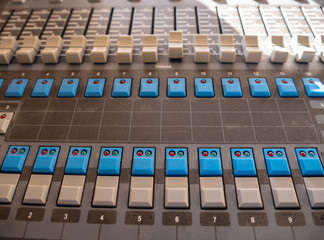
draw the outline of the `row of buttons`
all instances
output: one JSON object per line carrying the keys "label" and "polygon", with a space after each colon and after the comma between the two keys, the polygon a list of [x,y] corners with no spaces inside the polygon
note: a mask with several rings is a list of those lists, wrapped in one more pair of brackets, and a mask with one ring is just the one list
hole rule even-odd
{"label": "row of buttons", "polygon": [[[154,98],[159,96],[159,78],[141,78],[139,97],[144,97]],[[210,98],[215,96],[213,82],[213,78],[194,78],[195,88],[195,97],[205,97]],[[186,87],[186,78],[168,78],[167,95],[169,97],[183,98],[187,96]],[[271,96],[268,84],[266,78],[248,78],[252,98],[253,97],[262,97],[266,98]],[[221,80],[224,97],[242,97],[243,95],[240,80],[239,78],[222,78]],[[298,97],[299,95],[293,79],[291,78],[275,78],[277,88],[280,97]],[[312,97],[324,97],[324,86],[319,78],[302,78],[302,80],[307,96]],[[131,93],[132,78],[115,78],[113,84],[112,97],[130,97]],[[104,91],[106,78],[89,78],[84,95],[86,97],[102,97]],[[57,97],[75,97],[80,81],[77,77],[73,79],[63,79]],[[30,79],[12,79],[12,80],[5,94],[6,97],[22,97]],[[31,97],[48,97],[54,83],[54,79],[38,79],[31,94]],[[0,79],[0,88],[5,80]]]}
{"label": "row of buttons", "polygon": [[[201,201],[201,208],[226,208],[223,179],[223,173],[221,159],[221,152],[219,148],[198,148]],[[239,208],[262,208],[263,206],[252,148],[231,148],[231,153],[237,198]],[[188,153],[187,148],[166,148],[165,179],[165,198],[164,203],[166,208],[189,208]],[[274,200],[275,208],[298,208],[299,204],[293,183],[287,157],[284,148],[264,148],[263,152]],[[129,197],[129,207],[148,208],[153,207],[155,164],[155,148],[134,148]],[[92,206],[115,207],[116,205],[123,148],[105,148],[101,149]],[[69,153],[57,205],[63,205],[80,206],[92,147],[71,147]],[[36,204],[45,205],[59,153],[61,147],[40,147],[35,162],[23,202],[27,204]],[[295,151],[307,191],[311,208],[324,208],[324,170],[316,148],[296,148]],[[10,146],[1,169],[0,178],[0,203],[11,203],[16,187],[30,148],[29,146]]]}

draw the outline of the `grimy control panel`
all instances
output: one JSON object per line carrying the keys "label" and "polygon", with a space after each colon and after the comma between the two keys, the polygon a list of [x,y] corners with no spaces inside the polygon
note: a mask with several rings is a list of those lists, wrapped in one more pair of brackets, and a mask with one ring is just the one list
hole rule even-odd
{"label": "grimy control panel", "polygon": [[0,239],[114,239],[235,240],[289,240],[324,239],[324,45],[324,2],[317,0],[203,0],[150,1],[146,0],[10,0],[1,5],[0,26]]}

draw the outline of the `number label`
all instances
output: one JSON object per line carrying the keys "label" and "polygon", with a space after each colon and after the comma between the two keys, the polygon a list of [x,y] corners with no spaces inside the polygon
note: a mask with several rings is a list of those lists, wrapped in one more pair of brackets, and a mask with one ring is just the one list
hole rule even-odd
{"label": "number label", "polygon": [[178,216],[175,217],[175,221],[177,224],[180,220],[180,217]]}
{"label": "number label", "polygon": [[104,215],[101,215],[100,218],[101,221],[105,220],[104,219]]}
{"label": "number label", "polygon": [[213,222],[216,223],[217,219],[217,217],[215,215],[213,218]]}
{"label": "number label", "polygon": [[232,76],[234,74],[231,72],[226,73],[230,76]]}
{"label": "number label", "polygon": [[69,219],[68,218],[68,213],[64,213],[63,218],[65,220]]}
{"label": "number label", "polygon": [[253,73],[255,76],[259,76],[259,72],[255,72]]}
{"label": "number label", "polygon": [[203,76],[206,76],[206,72],[201,72],[202,77]]}
{"label": "number label", "polygon": [[292,217],[288,217],[288,221],[291,225],[293,221]]}
{"label": "number label", "polygon": [[254,224],[255,222],[255,218],[253,217],[251,217],[251,223]]}
{"label": "number label", "polygon": [[138,223],[139,222],[142,222],[142,216],[140,214],[137,218]]}
{"label": "number label", "polygon": [[34,213],[30,212],[28,214],[28,219],[31,219],[33,214]]}
{"label": "number label", "polygon": [[281,77],[282,76],[285,76],[285,72],[280,72]]}

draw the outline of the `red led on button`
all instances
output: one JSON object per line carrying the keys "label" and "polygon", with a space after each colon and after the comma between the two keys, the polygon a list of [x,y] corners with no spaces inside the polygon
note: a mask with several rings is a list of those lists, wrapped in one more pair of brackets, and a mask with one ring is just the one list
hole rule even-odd
{"label": "red led on button", "polygon": [[150,84],[152,83],[152,80],[147,80],[147,83]]}
{"label": "red led on button", "polygon": [[208,152],[207,151],[203,151],[202,154],[205,158],[206,157],[208,156]]}
{"label": "red led on button", "polygon": [[274,155],[275,154],[271,151],[268,151],[267,153],[269,157],[273,157]]}
{"label": "red led on button", "polygon": [[110,152],[109,150],[105,150],[103,154],[105,155],[103,156],[107,156],[111,153]]}
{"label": "red led on button", "polygon": [[314,81],[313,80],[309,80],[309,83],[314,84]]}
{"label": "red led on button", "polygon": [[97,84],[99,84],[99,82],[100,81],[96,80],[92,83]]}
{"label": "red led on button", "polygon": [[179,82],[178,78],[177,80],[176,78],[174,81],[175,84],[178,84]]}
{"label": "red led on button", "polygon": [[303,158],[304,157],[306,156],[306,152],[304,151],[300,151],[299,155],[300,154]]}
{"label": "red led on button", "polygon": [[202,84],[205,84],[206,82],[205,78],[204,80],[203,78],[201,81]]}
{"label": "red led on button", "polygon": [[125,80],[120,80],[120,84],[125,84]]}
{"label": "red led on button", "polygon": [[142,156],[143,154],[143,152],[141,151],[137,151],[137,156]]}
{"label": "red led on button", "polygon": [[17,148],[13,148],[11,152],[11,154],[15,154],[17,152]]}
{"label": "red led on button", "polygon": [[18,79],[17,84],[21,84],[22,82],[23,81],[19,80]]}
{"label": "red led on button", "polygon": [[3,119],[7,118],[6,117],[6,114],[2,114],[0,118]]}
{"label": "red led on button", "polygon": [[47,80],[43,80],[42,82],[43,86],[45,84],[47,84]]}
{"label": "red led on button", "polygon": [[68,84],[72,84],[73,82],[74,81],[70,80],[69,79]]}
{"label": "red led on button", "polygon": [[74,150],[72,153],[74,155],[76,155],[80,152],[78,150]]}
{"label": "red led on button", "polygon": [[236,151],[235,154],[236,157],[240,157],[241,155],[242,154],[238,151]]}
{"label": "red led on button", "polygon": [[235,82],[232,80],[228,80],[229,85],[230,84],[233,84]]}
{"label": "red led on button", "polygon": [[258,79],[254,81],[258,84],[259,84],[262,82]]}
{"label": "red led on button", "polygon": [[287,84],[289,82],[287,80],[283,80],[282,83]]}
{"label": "red led on button", "polygon": [[175,157],[175,152],[174,151],[170,151],[169,154],[169,156],[173,157],[174,155]]}
{"label": "red led on button", "polygon": [[43,155],[47,154],[47,150],[45,149],[43,149],[41,153]]}

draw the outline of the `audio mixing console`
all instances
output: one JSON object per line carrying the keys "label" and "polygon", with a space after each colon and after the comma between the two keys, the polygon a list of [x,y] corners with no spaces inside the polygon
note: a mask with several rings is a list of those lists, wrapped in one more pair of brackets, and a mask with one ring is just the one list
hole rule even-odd
{"label": "audio mixing console", "polygon": [[324,28],[324,2],[317,0],[162,0],[1,0],[0,24],[0,239],[177,239],[188,239],[324,240],[324,235]]}

